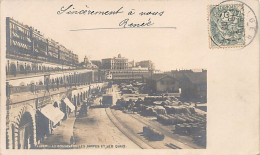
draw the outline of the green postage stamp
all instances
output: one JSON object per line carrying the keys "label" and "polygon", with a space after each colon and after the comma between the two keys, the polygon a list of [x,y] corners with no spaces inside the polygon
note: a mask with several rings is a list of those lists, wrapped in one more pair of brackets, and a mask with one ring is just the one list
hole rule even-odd
{"label": "green postage stamp", "polygon": [[219,5],[213,5],[209,6],[209,34],[210,48],[224,48],[243,47],[245,44],[245,35],[244,8],[244,4],[221,4]]}

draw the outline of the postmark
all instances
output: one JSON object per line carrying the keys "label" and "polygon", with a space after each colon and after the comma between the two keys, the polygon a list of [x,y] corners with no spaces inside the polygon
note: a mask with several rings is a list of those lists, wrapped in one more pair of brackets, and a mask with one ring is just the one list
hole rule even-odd
{"label": "postmark", "polygon": [[228,0],[230,1],[224,1],[217,5],[209,5],[209,16],[208,20],[209,24],[209,40],[210,48],[243,48],[248,45],[252,42],[256,34],[257,30],[257,19],[255,14],[253,10],[246,4],[240,1],[234,1]]}

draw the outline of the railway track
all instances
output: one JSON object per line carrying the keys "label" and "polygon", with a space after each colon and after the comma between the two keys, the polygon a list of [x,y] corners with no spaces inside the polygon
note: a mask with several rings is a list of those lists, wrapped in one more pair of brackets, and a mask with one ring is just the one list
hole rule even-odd
{"label": "railway track", "polygon": [[[141,139],[135,136],[137,138],[134,138],[128,134],[127,135],[126,131],[122,130],[119,126],[118,124],[116,124],[108,113],[107,110],[107,108],[105,108],[105,111],[109,119],[119,131],[123,134],[134,143],[142,149],[146,149],[148,148],[144,146],[147,145],[151,148],[154,149],[156,149],[148,143]],[[109,109],[111,113],[118,123],[120,123],[120,126],[121,125],[126,129],[128,128],[125,124],[118,119],[112,111],[112,110]],[[141,143],[140,144],[140,139],[143,142]]]}
{"label": "railway track", "polygon": [[[150,125],[152,124],[151,123],[147,121],[143,121],[143,120],[136,118],[139,117],[140,119],[140,116],[134,116],[131,114],[129,114],[131,117],[135,119],[141,123],[145,124],[145,125],[156,129],[157,130],[158,130],[164,134],[165,135],[173,139],[182,145],[188,146],[190,148],[188,149],[193,148],[195,147],[193,146],[192,146],[185,144],[182,142],[178,140],[175,139],[179,139],[177,137],[173,136],[171,132],[170,132],[155,124]],[[176,149],[183,149],[182,147],[175,144],[176,145],[172,144],[168,144],[170,145],[168,147]]]}

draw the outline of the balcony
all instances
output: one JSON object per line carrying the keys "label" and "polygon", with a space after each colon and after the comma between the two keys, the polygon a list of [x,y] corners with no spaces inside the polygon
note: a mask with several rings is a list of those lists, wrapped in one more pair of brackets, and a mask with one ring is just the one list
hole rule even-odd
{"label": "balcony", "polygon": [[60,91],[64,90],[77,88],[81,86],[85,86],[90,84],[93,82],[89,80],[88,82],[74,82],[61,84],[53,83],[49,84],[41,85],[30,84],[25,86],[10,86],[7,82],[6,87],[6,94],[8,98],[12,97],[13,96],[19,96],[23,94],[26,96],[30,94],[40,94],[44,92],[51,92]]}
{"label": "balcony", "polygon": [[56,73],[62,72],[75,70],[75,68],[65,69],[58,68],[54,68],[52,69],[48,69],[36,70],[32,70],[16,71],[7,71],[6,74],[6,78],[9,79],[20,78],[25,77],[29,77],[35,75],[43,75],[47,74]]}

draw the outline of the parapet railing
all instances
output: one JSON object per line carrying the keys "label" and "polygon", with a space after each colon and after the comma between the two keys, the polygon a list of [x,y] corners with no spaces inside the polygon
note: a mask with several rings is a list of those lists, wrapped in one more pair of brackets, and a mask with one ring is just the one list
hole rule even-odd
{"label": "parapet railing", "polygon": [[39,92],[44,90],[46,91],[59,90],[61,88],[70,88],[79,86],[86,85],[93,83],[92,81],[88,82],[79,82],[65,83],[61,84],[53,83],[42,85],[29,84],[25,86],[11,86],[7,81],[6,86],[6,96],[9,97],[10,97],[10,95],[21,93],[30,92],[35,94]]}

